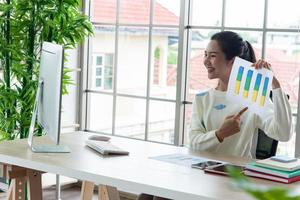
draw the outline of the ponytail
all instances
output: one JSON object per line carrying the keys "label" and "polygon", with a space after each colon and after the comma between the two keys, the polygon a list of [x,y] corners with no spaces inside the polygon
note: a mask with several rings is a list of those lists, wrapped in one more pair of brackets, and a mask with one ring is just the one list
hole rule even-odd
{"label": "ponytail", "polygon": [[225,55],[226,60],[230,60],[235,57],[238,56],[248,61],[252,62],[256,62],[256,60],[255,53],[251,44],[247,41],[243,41],[243,40],[240,35],[234,32],[230,31],[220,31],[222,32],[215,33],[211,38],[211,40],[213,40],[217,41],[220,47]]}
{"label": "ponytail", "polygon": [[252,46],[248,41],[244,41],[243,44],[243,46],[241,54],[238,56],[241,57],[243,59],[247,60],[254,63],[255,61],[256,63],[256,58],[254,50]]}

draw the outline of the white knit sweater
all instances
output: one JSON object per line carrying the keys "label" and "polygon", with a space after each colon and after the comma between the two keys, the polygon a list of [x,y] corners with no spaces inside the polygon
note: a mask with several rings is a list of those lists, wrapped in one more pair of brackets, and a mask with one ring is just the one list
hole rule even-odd
{"label": "white knit sweater", "polygon": [[254,136],[257,132],[258,128],[262,129],[270,137],[280,141],[287,141],[290,139],[292,132],[292,118],[291,109],[287,97],[280,88],[273,90],[273,103],[269,103],[263,118],[248,110],[241,117],[241,131],[225,139],[221,144],[215,134],[216,130],[219,129],[224,120],[227,116],[235,114],[243,108],[239,105],[231,103],[226,100],[226,92],[224,92],[213,89],[197,94],[193,104],[191,127],[189,134],[189,140],[190,148],[198,150],[205,150],[217,153],[218,154],[251,157],[251,149]]}

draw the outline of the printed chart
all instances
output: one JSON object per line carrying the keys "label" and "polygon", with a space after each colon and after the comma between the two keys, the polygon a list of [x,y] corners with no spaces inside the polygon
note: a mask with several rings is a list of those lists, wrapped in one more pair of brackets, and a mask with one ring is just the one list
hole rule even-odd
{"label": "printed chart", "polygon": [[252,67],[252,63],[237,57],[234,62],[233,65],[230,77],[229,82],[227,93],[227,99],[237,102],[241,103],[242,105],[250,107],[250,106],[255,107],[260,113],[265,106],[269,96],[273,75],[272,71],[264,68],[257,70]]}

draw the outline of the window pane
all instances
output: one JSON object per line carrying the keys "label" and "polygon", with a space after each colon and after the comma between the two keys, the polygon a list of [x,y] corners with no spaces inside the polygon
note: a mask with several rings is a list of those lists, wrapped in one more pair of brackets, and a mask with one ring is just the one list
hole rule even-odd
{"label": "window pane", "polygon": [[91,21],[94,22],[114,23],[116,22],[116,0],[93,0],[91,6]]}
{"label": "window pane", "polygon": [[107,77],[108,76],[112,76],[113,74],[113,73],[112,69],[113,71],[112,67],[105,67],[105,76]]}
{"label": "window pane", "polygon": [[150,20],[150,0],[140,0],[136,1],[128,0],[120,0],[120,14],[119,19],[120,23],[133,24],[149,24]]}
{"label": "window pane", "polygon": [[149,32],[148,28],[144,27],[120,27],[119,39],[118,64],[117,89],[118,93],[130,94],[146,96],[147,81],[148,61],[148,38]]}
{"label": "window pane", "polygon": [[264,11],[264,1],[260,0],[229,0],[231,1],[226,1],[226,8],[225,25],[231,27],[246,27],[259,28],[263,27]]}
{"label": "window pane", "polygon": [[102,82],[101,78],[96,78],[96,87],[101,87],[102,86],[101,82]]}
{"label": "window pane", "polygon": [[101,76],[102,74],[102,68],[96,68],[96,76]]}
{"label": "window pane", "polygon": [[300,44],[299,46],[300,39],[297,33],[271,32],[267,34],[266,55],[266,59],[272,64],[272,68],[276,77],[277,77],[280,82],[281,86],[286,93],[290,96],[290,102],[294,108],[296,108],[298,99],[299,76],[300,66]]}
{"label": "window pane", "polygon": [[146,102],[144,99],[140,99],[124,97],[117,97],[116,111],[116,115],[115,134],[129,137],[136,138],[144,139],[145,137],[145,126],[146,106]]}
{"label": "window pane", "polygon": [[89,108],[88,112],[89,116],[88,117],[89,121],[88,126],[88,130],[97,131],[111,134],[112,132],[112,119],[113,101],[113,97],[109,95],[97,94],[95,94],[89,93],[88,98],[88,108]]}
{"label": "window pane", "polygon": [[152,44],[152,49],[151,84],[150,93],[151,97],[165,98],[170,99],[176,99],[176,91],[177,69],[178,45],[178,30],[176,29],[161,28],[157,29],[153,29]]}
{"label": "window pane", "polygon": [[[99,65],[96,65],[97,61],[99,61],[100,63],[100,59],[96,61],[96,58],[101,58],[101,64],[103,65],[103,63],[111,62],[112,71],[112,75],[113,77],[114,68],[113,61],[111,61],[111,59],[113,60],[115,49],[115,28],[112,26],[100,26],[96,25],[98,26],[94,26],[94,32],[95,30],[94,36],[91,40],[91,53],[93,58],[95,58],[94,61],[91,61],[89,67],[89,71],[88,69],[89,75],[88,79],[89,83],[89,89],[96,90],[106,90],[107,92],[107,89],[95,85],[96,81],[95,82],[96,76],[100,76],[103,75],[102,68],[100,71]],[[99,56],[100,53],[103,56]],[[94,63],[96,64],[91,64]]]}
{"label": "window pane", "polygon": [[221,26],[222,8],[222,0],[208,0],[210,1],[204,0],[193,0],[192,3],[192,16],[191,25],[208,26]]}
{"label": "window pane", "polygon": [[102,58],[104,57],[100,56],[97,56],[96,59],[96,65],[102,65]]}
{"label": "window pane", "polygon": [[174,137],[175,115],[175,103],[158,101],[150,101],[149,108],[149,126],[148,131],[149,129],[148,138],[149,140],[162,142],[169,143],[174,143]]}
{"label": "window pane", "polygon": [[300,18],[300,14],[299,10],[300,6],[300,1],[298,0],[287,0],[283,1],[275,0],[271,0],[273,1],[268,1],[269,6],[268,9],[268,22],[267,24],[268,28],[292,28],[299,29]]}
{"label": "window pane", "polygon": [[186,104],[185,107],[185,113],[183,114],[185,114],[184,118],[185,116],[184,133],[184,145],[187,146],[189,145],[189,132],[191,123],[192,111],[192,104]]}
{"label": "window pane", "polygon": [[154,7],[153,22],[154,24],[173,25],[179,25],[179,18],[180,4],[180,0],[154,0]]}
{"label": "window pane", "polygon": [[105,66],[111,66],[109,67],[113,66],[113,54],[106,54],[105,57]]}
{"label": "window pane", "polygon": [[198,29],[196,30],[192,30],[192,40],[190,46],[189,44],[190,50],[189,66],[188,75],[188,83],[187,100],[191,101],[194,99],[194,95],[200,91],[204,89],[206,89],[210,87],[215,87],[217,82],[216,80],[209,80],[207,76],[207,72],[205,67],[203,64],[204,52],[208,43],[209,43],[210,39],[211,36],[216,32],[218,32],[218,30],[202,30]]}
{"label": "window pane", "polygon": [[112,82],[112,78],[104,78],[104,89],[112,89],[113,83]]}
{"label": "window pane", "polygon": [[[266,59],[271,63],[274,74],[280,82],[281,86],[285,93],[289,95],[290,100],[289,101],[292,107],[292,112],[297,113],[298,92],[299,84],[300,58],[299,34],[294,33],[276,32],[267,33],[266,54]],[[282,154],[287,155],[294,156],[295,144],[295,132],[293,138],[288,142],[282,143],[281,141],[278,146],[278,154]],[[293,121],[294,128],[296,124],[296,118]]]}

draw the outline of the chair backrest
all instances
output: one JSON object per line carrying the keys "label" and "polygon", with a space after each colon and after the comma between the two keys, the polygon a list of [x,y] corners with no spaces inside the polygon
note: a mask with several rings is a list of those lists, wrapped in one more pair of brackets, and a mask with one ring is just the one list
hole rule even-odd
{"label": "chair backrest", "polygon": [[[267,136],[263,130],[259,129],[258,130],[257,142],[256,149],[256,159],[265,159],[276,155],[277,148],[278,144],[278,141],[271,138]],[[271,101],[272,99],[272,92],[271,90],[270,95]],[[289,95],[287,95],[288,100],[289,99]]]}
{"label": "chair backrest", "polygon": [[259,159],[265,159],[276,155],[277,145],[278,147],[278,141],[273,139],[269,137],[260,129],[258,129],[258,133],[256,151],[256,158]]}

